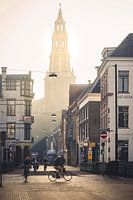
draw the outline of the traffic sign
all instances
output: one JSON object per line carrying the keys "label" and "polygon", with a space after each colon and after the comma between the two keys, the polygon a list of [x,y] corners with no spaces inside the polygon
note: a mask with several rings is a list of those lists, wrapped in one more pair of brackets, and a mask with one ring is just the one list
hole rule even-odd
{"label": "traffic sign", "polygon": [[103,140],[104,139],[107,137],[107,131],[103,129],[104,130],[100,130],[100,136]]}

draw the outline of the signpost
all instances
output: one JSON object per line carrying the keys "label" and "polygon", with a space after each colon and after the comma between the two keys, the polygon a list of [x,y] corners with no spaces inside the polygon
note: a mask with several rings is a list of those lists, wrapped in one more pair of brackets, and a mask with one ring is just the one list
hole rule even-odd
{"label": "signpost", "polygon": [[107,129],[102,129],[98,130],[100,131],[100,138],[102,139],[106,139],[108,132],[109,134],[112,130],[109,129],[111,128],[105,128]]}
{"label": "signpost", "polygon": [[[110,132],[110,129],[100,129],[100,137],[102,140],[102,141],[107,138],[107,133]],[[104,153],[105,149],[104,146],[105,148],[105,142],[102,142],[101,144],[102,148],[101,153],[102,151],[102,162],[103,170],[102,168],[103,174],[104,175],[105,166],[104,163],[104,157],[105,151]]]}

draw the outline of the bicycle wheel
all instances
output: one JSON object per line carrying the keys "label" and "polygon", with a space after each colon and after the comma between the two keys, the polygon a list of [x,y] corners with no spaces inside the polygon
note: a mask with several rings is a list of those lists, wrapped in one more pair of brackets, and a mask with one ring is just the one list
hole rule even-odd
{"label": "bicycle wheel", "polygon": [[67,171],[65,171],[63,175],[63,177],[66,181],[70,181],[72,178],[72,173]]}
{"label": "bicycle wheel", "polygon": [[57,178],[56,172],[55,171],[51,171],[50,173],[49,171],[48,178],[51,182],[55,182]]}

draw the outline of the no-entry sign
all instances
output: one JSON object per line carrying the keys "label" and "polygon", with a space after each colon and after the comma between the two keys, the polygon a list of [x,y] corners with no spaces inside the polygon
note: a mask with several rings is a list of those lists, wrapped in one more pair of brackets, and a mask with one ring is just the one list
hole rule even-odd
{"label": "no-entry sign", "polygon": [[107,131],[103,130],[101,130],[100,132],[100,136],[103,140],[104,139],[107,137]]}

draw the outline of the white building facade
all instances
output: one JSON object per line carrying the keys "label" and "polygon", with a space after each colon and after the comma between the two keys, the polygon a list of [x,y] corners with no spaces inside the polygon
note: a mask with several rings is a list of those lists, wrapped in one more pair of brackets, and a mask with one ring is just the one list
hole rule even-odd
{"label": "white building facade", "polygon": [[2,67],[2,73],[0,76],[0,132],[5,131],[6,133],[6,143],[4,147],[2,149],[2,154],[3,156],[2,161],[7,163],[9,161],[14,161],[15,164],[18,165],[23,161],[24,157],[30,153],[30,148],[32,140],[31,132],[32,130],[32,124],[34,120],[33,116],[32,115],[32,110],[33,88],[33,81],[31,78],[31,73],[27,74],[7,74],[7,69],[6,67]]}
{"label": "white building facade", "polygon": [[132,121],[133,117],[133,34],[129,34],[122,42],[117,48],[105,48],[102,54],[103,58],[102,63],[99,69],[100,83],[101,96],[100,115],[100,126],[101,130],[106,130],[108,136],[104,139],[101,139],[101,161],[103,161],[103,155],[105,162],[116,161],[125,162],[129,161],[133,161],[133,125]]}

